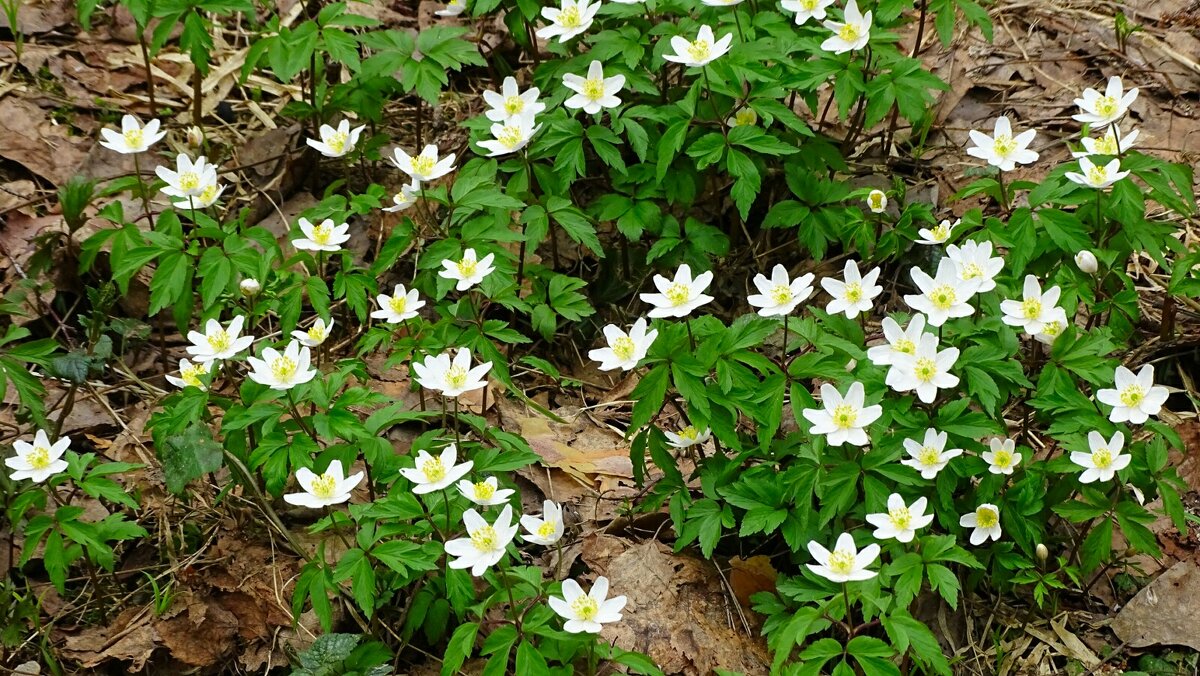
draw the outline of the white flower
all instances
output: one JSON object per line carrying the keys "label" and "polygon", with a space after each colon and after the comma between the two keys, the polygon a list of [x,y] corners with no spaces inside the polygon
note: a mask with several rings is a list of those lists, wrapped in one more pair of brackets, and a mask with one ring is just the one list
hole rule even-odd
{"label": "white flower", "polygon": [[476,577],[483,575],[489,567],[497,563],[505,554],[507,545],[512,541],[519,528],[512,523],[513,511],[511,505],[506,505],[495,522],[490,525],[472,508],[463,513],[463,521],[469,537],[452,540],[445,543],[444,547],[447,554],[456,558],[448,563],[450,569],[461,569],[470,568],[472,575]]}
{"label": "white flower", "polygon": [[990,538],[994,541],[999,540],[1002,534],[999,519],[999,510],[994,504],[984,503],[978,506],[975,511],[961,516],[959,524],[963,527],[973,528],[970,538],[971,545],[979,545]]}
{"label": "white flower", "polygon": [[1085,250],[1080,250],[1074,257],[1074,261],[1081,272],[1091,275],[1095,274],[1098,270],[1098,261],[1096,257],[1091,251]]}
{"label": "white flower", "polygon": [[447,0],[446,5],[443,9],[434,12],[435,15],[443,17],[453,17],[462,14],[466,8],[464,0]]}
{"label": "white flower", "polygon": [[640,293],[640,299],[654,306],[647,315],[652,318],[685,317],[695,309],[712,301],[715,297],[704,294],[714,277],[712,271],[705,271],[693,279],[689,264],[684,263],[679,266],[672,281],[661,275],[654,275],[653,282],[660,293]]}
{"label": "white flower", "polygon": [[643,318],[638,318],[627,333],[611,323],[602,329],[607,342],[607,347],[590,350],[588,354],[590,359],[600,362],[599,370],[606,371],[619,368],[625,371],[635,368],[646,355],[649,348],[659,334],[657,330],[647,330],[647,321]]}
{"label": "white flower", "polygon": [[969,302],[981,284],[980,279],[966,280],[961,279],[956,266],[950,258],[941,258],[935,277],[931,277],[918,267],[912,267],[911,272],[913,280],[922,293],[918,295],[905,295],[904,300],[912,309],[926,313],[930,326],[941,326],[949,319],[969,316],[975,312]]}
{"label": "white flower", "polygon": [[667,438],[669,446],[679,449],[685,449],[695,445],[701,445],[708,441],[712,436],[710,427],[699,431],[695,426],[689,425],[674,433],[664,430],[664,434]]}
{"label": "white flower", "polygon": [[595,114],[603,109],[617,107],[622,102],[616,95],[625,85],[625,75],[619,74],[606,79],[603,74],[603,67],[600,61],[594,59],[590,64],[586,78],[570,73],[563,75],[563,85],[577,93],[564,101],[565,106],[572,109],[582,108],[586,114]]}
{"label": "white flower", "polygon": [[1124,434],[1119,431],[1115,432],[1111,439],[1106,442],[1102,435],[1095,430],[1088,433],[1090,452],[1071,452],[1070,461],[1086,469],[1079,477],[1080,483],[1091,483],[1097,481],[1106,482],[1112,480],[1116,473],[1129,465],[1132,459],[1131,455],[1121,453],[1124,442]]}
{"label": "white flower", "polygon": [[498,479],[494,476],[475,483],[465,479],[459,481],[457,485],[458,490],[473,503],[482,506],[491,506],[505,504],[516,491],[512,489],[498,489]]}
{"label": "white flower", "polygon": [[1068,172],[1064,174],[1066,178],[1079,185],[1096,189],[1104,189],[1129,175],[1130,171],[1120,171],[1120,162],[1119,158],[1114,158],[1103,166],[1096,165],[1087,157],[1081,157],[1078,161],[1082,173]]}
{"label": "white flower", "polygon": [[262,359],[248,356],[247,360],[252,369],[249,375],[250,379],[278,391],[286,391],[298,385],[306,383],[313,379],[318,372],[310,367],[310,349],[295,341],[290,341],[282,353],[272,348],[263,348]]}
{"label": "white flower", "polygon": [[1128,421],[1133,424],[1142,424],[1151,416],[1157,416],[1169,395],[1168,388],[1154,384],[1154,366],[1146,364],[1135,374],[1125,366],[1118,366],[1114,373],[1115,389],[1101,389],[1096,394],[1096,400],[1113,407],[1110,417],[1111,421],[1117,423]]}
{"label": "white flower", "polygon": [[818,563],[806,565],[811,571],[833,582],[841,582],[868,580],[878,574],[866,569],[878,557],[880,550],[879,545],[871,543],[859,552],[853,538],[849,533],[843,533],[837,539],[834,550],[831,552],[815,541],[810,541],[807,546],[809,552]]}
{"label": "white flower", "polygon": [[866,199],[867,204],[870,211],[877,214],[884,213],[888,205],[888,200],[886,194],[882,190],[874,189],[868,195]]}
{"label": "white flower", "polygon": [[228,329],[223,329],[215,319],[209,319],[205,325],[205,333],[190,331],[187,337],[193,344],[187,347],[186,351],[198,362],[205,363],[232,358],[250,346],[254,340],[253,336],[240,336],[246,317],[238,315],[230,323]]}
{"label": "white flower", "polygon": [[1073,101],[1083,112],[1073,116],[1074,120],[1099,128],[1117,121],[1127,113],[1130,106],[1138,95],[1138,88],[1133,88],[1125,93],[1120,76],[1111,76],[1108,81],[1104,94],[1092,88],[1085,89],[1082,97]]}
{"label": "white flower", "polygon": [[306,347],[316,347],[324,343],[331,331],[336,321],[331,317],[327,325],[322,318],[317,318],[312,325],[307,331],[295,330],[292,331],[292,336],[300,342],[300,344]]}
{"label": "white flower", "polygon": [[209,164],[205,156],[199,156],[194,162],[185,154],[181,153],[176,156],[176,170],[173,171],[163,166],[156,167],[155,172],[157,176],[167,184],[161,190],[163,194],[171,197],[184,198],[200,196],[207,185],[216,183],[216,171],[214,166]]}
{"label": "white flower", "polygon": [[1111,124],[1103,135],[1097,138],[1085,137],[1080,140],[1085,152],[1072,152],[1072,157],[1079,158],[1091,155],[1098,155],[1117,156],[1130,149],[1135,145],[1140,132],[1136,129],[1123,136],[1117,124]]}
{"label": "white flower", "polygon": [[1036,136],[1036,130],[1028,130],[1014,137],[1008,116],[1001,116],[995,121],[994,134],[990,137],[976,130],[970,130],[969,135],[975,146],[966,150],[969,155],[984,160],[989,164],[997,167],[1002,171],[1012,171],[1016,164],[1028,164],[1037,160],[1040,154],[1027,148]]}
{"label": "white flower", "polygon": [[784,265],[773,266],[771,279],[760,273],[754,277],[753,282],[760,293],[748,296],[747,301],[751,305],[759,308],[758,314],[762,316],[774,316],[787,315],[794,311],[797,305],[810,297],[813,291],[812,283],[815,276],[811,273],[805,274],[791,281]]}
{"label": "white flower", "polygon": [[868,445],[870,440],[864,429],[882,416],[882,409],[881,405],[865,406],[865,392],[862,383],[856,381],[850,385],[844,398],[833,385],[826,383],[820,387],[822,409],[803,409],[802,414],[813,425],[809,433],[815,435],[827,435],[827,443],[831,446],[840,446],[846,442],[859,447]]}
{"label": "white flower", "polygon": [[830,314],[845,313],[846,317],[852,319],[862,312],[869,312],[873,305],[873,301],[882,291],[882,287],[876,284],[880,274],[880,268],[874,268],[865,275],[861,277],[857,262],[853,260],[847,260],[844,269],[844,281],[825,277],[820,281],[821,287],[834,298],[826,307],[826,311]]}
{"label": "white flower", "polygon": [[401,186],[400,190],[392,196],[393,206],[382,208],[386,212],[398,212],[404,210],[413,205],[420,194],[420,183],[414,179],[411,183]]}
{"label": "white flower", "polygon": [[418,451],[413,468],[401,468],[399,473],[415,485],[413,493],[419,495],[439,491],[448,487],[466,475],[473,468],[473,461],[467,460],[457,465],[457,450],[456,445],[450,444],[436,457],[423,450]]}
{"label": "white flower", "polygon": [[910,457],[900,462],[905,465],[920,471],[923,479],[935,479],[938,473],[945,468],[951,459],[962,455],[963,449],[944,450],[948,437],[947,433],[938,431],[934,429],[927,429],[922,442],[918,443],[915,439],[904,439],[903,444],[904,448]]}
{"label": "white flower", "polygon": [[603,624],[616,622],[622,619],[621,611],[627,602],[625,595],[607,599],[609,584],[607,577],[599,576],[590,591],[585,594],[579,584],[572,579],[564,581],[562,587],[563,598],[549,596],[548,603],[555,613],[567,620],[564,624],[564,630],[570,633],[600,633]]}
{"label": "white flower", "polygon": [[1043,324],[1041,331],[1033,335],[1036,340],[1047,345],[1052,345],[1066,327],[1068,321],[1066,313],[1061,307],[1055,307],[1049,312],[1049,316]]}
{"label": "white flower", "polygon": [[258,280],[251,278],[245,278],[239,284],[239,289],[241,294],[246,297],[249,298],[256,296],[261,290],[261,285]]}
{"label": "white flower", "polygon": [[364,472],[358,472],[346,478],[340,460],[332,460],[324,474],[317,475],[308,468],[299,468],[296,472],[296,480],[304,492],[283,495],[285,503],[313,508],[320,508],[346,502],[350,499],[352,490],[364,479]]}
{"label": "white flower", "polygon": [[160,121],[152,118],[143,128],[136,117],[127,114],[122,117],[121,133],[105,128],[100,131],[102,139],[99,144],[108,149],[123,154],[134,154],[143,152],[166,135],[166,131],[160,131]]}
{"label": "white flower", "polygon": [[165,375],[166,380],[170,383],[181,389],[188,387],[194,387],[202,391],[207,391],[207,386],[200,378],[208,375],[211,371],[212,362],[200,363],[191,363],[188,359],[184,358],[179,361],[179,376]]}
{"label": "white flower", "polygon": [[403,285],[399,284],[395,286],[393,295],[382,294],[376,297],[376,301],[380,309],[372,312],[370,316],[382,320],[387,323],[400,323],[414,317],[418,316],[418,310],[425,305],[425,301],[420,300],[416,289],[406,290]]}
{"label": "white flower", "polygon": [[886,343],[870,347],[867,351],[867,357],[874,365],[883,366],[894,364],[899,356],[914,355],[917,350],[917,346],[925,332],[926,318],[921,313],[915,313],[911,319],[907,328],[902,330],[898,323],[890,317],[885,317],[882,321],[882,328]]}
{"label": "white flower", "polygon": [[993,437],[989,443],[991,450],[981,453],[982,459],[989,464],[989,472],[998,475],[1011,475],[1016,467],[1020,464],[1022,457],[1020,453],[1016,452],[1015,441],[1011,439],[1002,439]]}
{"label": "white flower", "polygon": [[541,12],[541,16],[552,23],[536,31],[537,38],[549,39],[557,36],[560,43],[564,43],[587,30],[591,25],[595,16],[601,5],[600,1],[593,3],[588,0],[563,0],[560,8],[544,7]]}
{"label": "white flower", "polygon": [[696,40],[690,41],[681,36],[675,36],[670,39],[670,45],[674,50],[674,54],[664,54],[663,58],[668,61],[683,64],[690,67],[702,67],[722,56],[729,51],[733,35],[728,33],[719,40],[715,40],[713,29],[707,25],[701,25]]}
{"label": "white flower", "polygon": [[911,355],[899,354],[895,359],[886,377],[886,384],[899,392],[914,391],[922,402],[931,403],[936,399],[938,390],[956,387],[960,379],[948,371],[955,364],[959,355],[959,349],[953,347],[938,351],[938,337],[928,333],[921,336],[915,354]]}
{"label": "white flower", "polygon": [[459,349],[452,361],[448,353],[444,353],[428,358],[422,363],[413,361],[412,369],[419,384],[426,388],[440,392],[447,397],[456,397],[464,393],[484,388],[487,384],[486,375],[492,366],[492,362],[485,362],[471,369],[471,351],[465,347]]}
{"label": "white flower", "polygon": [[972,241],[966,241],[961,247],[951,244],[946,247],[946,254],[954,262],[959,280],[967,281],[978,280],[980,284],[977,293],[987,292],[995,289],[996,285],[994,278],[1004,268],[1004,260],[1000,257],[993,257],[993,244],[989,241],[978,242]]}
{"label": "white flower", "polygon": [[803,25],[810,19],[814,19],[818,21],[823,21],[827,15],[827,8],[834,4],[835,0],[782,0],[781,6],[786,11],[796,13],[795,22],[798,25]]}
{"label": "white flower", "polygon": [[306,144],[316,150],[326,157],[337,158],[353,152],[365,125],[351,129],[349,120],[343,119],[336,129],[326,124],[321,125],[319,132],[321,140],[306,139]]}
{"label": "white flower", "polygon": [[461,259],[457,261],[447,259],[442,261],[443,270],[438,273],[441,278],[456,280],[456,290],[465,291],[478,284],[495,269],[493,263],[495,255],[489,252],[482,260],[478,258],[475,249],[469,248],[464,251]]}
{"label": "white flower", "polygon": [[839,54],[860,49],[866,46],[869,40],[872,26],[872,12],[868,11],[864,14],[860,13],[856,0],[849,0],[844,11],[844,22],[828,21],[823,21],[823,26],[835,33],[821,44],[821,49],[835,54]]}
{"label": "white flower", "polygon": [[730,128],[742,126],[754,126],[758,121],[758,114],[751,108],[747,107],[743,107],[736,110],[734,114],[726,118],[726,123]]}
{"label": "white flower", "polygon": [[298,226],[304,237],[290,241],[296,249],[330,252],[335,252],[341,250],[341,245],[350,239],[348,232],[350,226],[346,223],[336,225],[332,219],[326,219],[319,224],[314,226],[308,219],[301,217],[298,221]]}
{"label": "white flower", "polygon": [[938,225],[931,229],[927,228],[920,229],[918,233],[922,239],[915,240],[918,244],[935,245],[943,244],[949,240],[952,234],[953,229],[962,223],[960,218],[951,223],[949,219],[944,219]]}
{"label": "white flower", "polygon": [[29,479],[36,483],[40,483],[68,468],[68,462],[62,458],[71,442],[69,437],[63,437],[51,444],[45,431],[39,429],[35,434],[33,444],[20,440],[12,442],[16,456],[5,458],[5,465],[15,471],[9,476],[13,481]]}
{"label": "white flower", "polygon": [[929,525],[934,519],[934,514],[925,514],[927,500],[924,496],[919,498],[911,505],[907,505],[902,497],[896,493],[892,493],[887,500],[888,512],[865,515],[866,521],[876,527],[873,537],[880,540],[893,538],[902,543],[912,542],[916,531]]}
{"label": "white flower", "polygon": [[533,126],[533,115],[520,115],[510,119],[505,123],[496,123],[491,126],[490,131],[495,139],[478,142],[478,145],[488,151],[488,157],[494,157],[509,154],[523,149],[540,129],[541,125]]}
{"label": "white flower", "polygon": [[546,105],[537,101],[541,91],[536,87],[531,87],[524,92],[520,92],[516,79],[510,75],[503,81],[500,93],[489,90],[483,92],[484,101],[490,108],[485,114],[488,119],[496,122],[503,123],[524,116],[532,117],[546,110]]}
{"label": "white flower", "polygon": [[210,181],[204,184],[198,195],[176,200],[171,203],[176,209],[204,209],[209,207],[216,203],[227,186],[216,182],[216,178],[215,173],[209,176]]}
{"label": "white flower", "polygon": [[1040,333],[1048,322],[1055,318],[1054,312],[1062,290],[1058,286],[1051,287],[1042,293],[1040,283],[1034,275],[1026,275],[1024,282],[1022,300],[1003,300],[999,306],[1004,313],[1003,322],[1008,325],[1022,328],[1030,335]]}
{"label": "white flower", "polygon": [[553,501],[545,500],[543,504],[543,513],[541,517],[526,515],[520,517],[520,524],[528,532],[521,537],[528,542],[545,546],[554,545],[562,536],[565,530],[562,507]]}
{"label": "white flower", "polygon": [[430,144],[425,146],[421,153],[413,158],[400,148],[395,147],[392,162],[415,181],[422,182],[428,182],[444,176],[454,169],[455,154],[452,153],[439,160],[439,151],[435,145]]}

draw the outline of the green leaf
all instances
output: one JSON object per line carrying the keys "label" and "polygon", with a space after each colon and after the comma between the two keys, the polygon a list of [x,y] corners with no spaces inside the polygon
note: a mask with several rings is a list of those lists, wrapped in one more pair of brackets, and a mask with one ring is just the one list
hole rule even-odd
{"label": "green leaf", "polygon": [[442,676],[448,676],[456,673],[471,653],[479,627],[479,623],[471,622],[458,626],[450,639],[445,652],[441,672]]}
{"label": "green leaf", "polygon": [[652,420],[662,407],[665,400],[667,388],[670,380],[670,370],[666,364],[658,364],[643,376],[641,380],[629,396],[636,402],[633,408],[628,429],[630,434],[635,432]]}
{"label": "green leaf", "polygon": [[223,453],[221,445],[214,441],[208,427],[204,423],[194,422],[181,434],[167,437],[158,448],[158,453],[163,465],[164,476],[168,490],[176,494],[182,493],[187,483],[208,473],[218,470],[223,465]]}

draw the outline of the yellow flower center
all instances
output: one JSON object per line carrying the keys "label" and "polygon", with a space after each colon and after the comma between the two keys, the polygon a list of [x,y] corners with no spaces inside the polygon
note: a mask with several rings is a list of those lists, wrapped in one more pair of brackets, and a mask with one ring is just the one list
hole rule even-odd
{"label": "yellow flower center", "polygon": [[1099,185],[1105,183],[1108,179],[1108,175],[1105,167],[1099,166],[1091,166],[1087,172],[1087,178],[1089,182],[1094,185]]}
{"label": "yellow flower center", "polygon": [[890,509],[888,513],[889,519],[894,527],[898,530],[906,530],[910,528],[912,523],[912,516],[910,510],[905,506]]}
{"label": "yellow flower center", "polygon": [[337,478],[327,473],[318,476],[313,479],[310,493],[316,497],[322,499],[329,499],[334,496],[337,486]]}
{"label": "yellow flower center", "polygon": [[133,129],[123,132],[123,137],[127,145],[131,148],[139,148],[143,145],[144,137],[143,129],[138,129]]}
{"label": "yellow flower center", "polygon": [[393,197],[393,201],[394,205],[399,206],[404,206],[410,204],[413,200],[407,195],[402,191],[396,193]]}
{"label": "yellow flower center", "polygon": [[854,282],[846,284],[844,292],[846,300],[853,303],[859,302],[863,297],[863,289],[861,283],[857,282]]}
{"label": "yellow flower center", "polygon": [[522,131],[518,126],[505,126],[497,136],[497,140],[505,147],[511,150],[516,148],[522,143],[524,139]]}
{"label": "yellow flower center", "polygon": [[856,41],[860,38],[860,32],[858,26],[850,23],[847,23],[842,25],[838,32],[838,36],[843,42],[852,43]]}
{"label": "yellow flower center", "polygon": [[679,306],[685,304],[690,300],[691,296],[690,290],[688,286],[680,283],[675,283],[670,286],[664,294],[669,302],[674,306]]}
{"label": "yellow flower center", "polygon": [[230,346],[232,341],[228,333],[222,329],[219,330],[207,337],[207,342],[213,352],[221,352],[227,350]]}
{"label": "yellow flower center", "polygon": [[562,10],[559,15],[558,22],[563,28],[572,29],[579,28],[582,24],[582,18],[577,7],[572,5]]}
{"label": "yellow flower center", "polygon": [[933,466],[939,464],[941,461],[941,454],[937,448],[929,446],[921,447],[918,458],[921,464],[928,466]]}
{"label": "yellow flower center", "polygon": [[392,312],[396,314],[401,315],[405,313],[407,302],[406,296],[397,296],[389,298],[389,306]]}
{"label": "yellow flower center", "polygon": [[882,210],[885,197],[884,193],[880,192],[872,192],[868,198],[868,205],[873,210]]}
{"label": "yellow flower center", "polygon": [[635,343],[629,336],[621,336],[612,342],[612,350],[615,356],[622,360],[629,360],[634,356],[636,349]]}
{"label": "yellow flower center", "polygon": [[43,470],[49,467],[51,462],[49,449],[43,446],[37,446],[32,449],[25,458],[30,467],[35,470]]}
{"label": "yellow flower center", "polygon": [[1064,323],[1057,321],[1044,324],[1042,331],[1043,334],[1050,337],[1057,337],[1065,327]]}
{"label": "yellow flower center", "polygon": [[444,479],[446,475],[446,469],[440,457],[431,457],[423,462],[420,468],[426,479],[426,483],[435,483]]}
{"label": "yellow flower center", "polygon": [[848,575],[853,571],[855,562],[855,555],[847,550],[839,549],[831,552],[827,566],[836,573],[842,575]]}
{"label": "yellow flower center", "polygon": [[771,289],[770,296],[777,305],[782,305],[791,302],[795,295],[789,285],[782,284],[778,284]]}
{"label": "yellow flower center", "polygon": [[473,489],[476,499],[484,501],[489,500],[494,496],[496,489],[491,483],[484,481],[473,484]]}
{"label": "yellow flower center", "polygon": [[748,108],[743,108],[736,112],[734,116],[733,126],[750,126],[755,125],[758,119],[757,113],[752,109]]}
{"label": "yellow flower center", "polygon": [[1123,405],[1127,407],[1132,407],[1136,406],[1144,399],[1145,393],[1142,387],[1138,385],[1128,385],[1120,394],[1120,400]]}
{"label": "yellow flower center", "polygon": [[426,176],[432,173],[435,163],[434,158],[423,155],[411,158],[411,167],[412,173],[418,176]]}
{"label": "yellow flower center", "polygon": [[927,357],[923,357],[915,361],[914,374],[920,382],[927,383],[932,381],[938,372],[937,366],[935,361]]}
{"label": "yellow flower center", "polygon": [[186,368],[181,370],[180,377],[185,385],[199,388],[203,388],[203,384],[198,377],[206,372],[205,368],[198,364],[193,364]]}
{"label": "yellow flower center", "polygon": [[698,39],[690,44],[687,50],[689,56],[693,62],[701,62],[709,59],[711,52],[711,46],[708,41]]}
{"label": "yellow flower center", "polygon": [[314,243],[321,245],[327,245],[331,239],[332,233],[332,229],[324,224],[321,224],[314,227],[312,232],[311,239]]}
{"label": "yellow flower center", "polygon": [[1104,136],[1096,140],[1094,147],[1098,154],[1111,155],[1117,155],[1119,152],[1119,145],[1116,137],[1112,134],[1111,130]]}
{"label": "yellow flower center", "polygon": [[1113,459],[1112,454],[1108,448],[1102,447],[1092,452],[1092,462],[1097,469],[1107,469],[1112,465]]}
{"label": "yellow flower center", "polygon": [[199,202],[203,203],[210,204],[215,200],[218,187],[216,183],[212,183],[205,187],[199,197]]}
{"label": "yellow flower center", "polygon": [[447,384],[454,389],[461,389],[466,385],[468,373],[466,369],[456,365],[453,365],[447,370],[445,378]]}
{"label": "yellow flower center", "polygon": [[1003,159],[1015,152],[1017,145],[1015,141],[1011,135],[1003,134],[998,134],[993,141],[993,150],[994,154]]}
{"label": "yellow flower center", "polygon": [[831,416],[834,424],[839,428],[844,429],[849,429],[855,426],[857,421],[858,413],[857,409],[851,405],[842,403],[836,406]]}
{"label": "yellow flower center", "polygon": [[1115,116],[1119,109],[1119,102],[1115,97],[1107,96],[1103,96],[1096,100],[1095,109],[1097,114],[1103,117],[1108,118]]}
{"label": "yellow flower center", "polygon": [[1040,299],[1036,298],[1025,298],[1022,303],[1022,311],[1026,319],[1035,319],[1041,316],[1043,309],[1043,305]]}
{"label": "yellow flower center", "polygon": [[943,242],[948,239],[951,233],[950,228],[942,224],[939,224],[931,230],[932,240],[939,242]]}
{"label": "yellow flower center", "polygon": [[493,527],[489,525],[485,525],[470,534],[471,543],[477,550],[485,552],[492,551],[496,548],[497,542],[497,534]]}
{"label": "yellow flower center", "polygon": [[998,514],[995,509],[988,507],[979,507],[976,512],[976,519],[978,528],[990,528],[995,527],[998,523]]}
{"label": "yellow flower center", "polygon": [[957,295],[955,289],[949,285],[942,284],[936,287],[929,293],[929,298],[938,309],[943,310],[947,310],[955,304],[957,299]]}
{"label": "yellow flower center", "polygon": [[336,154],[341,154],[345,151],[349,137],[347,133],[336,131],[334,133],[328,136],[325,142],[328,147]]}
{"label": "yellow flower center", "polygon": [[1004,469],[1012,465],[1014,458],[1014,454],[1005,449],[1000,449],[995,452],[993,458],[993,464],[998,467]]}
{"label": "yellow flower center", "polygon": [[819,0],[802,0],[801,5],[803,9],[810,12],[816,9]]}
{"label": "yellow flower center", "polygon": [[270,367],[272,374],[277,381],[281,383],[290,382],[294,376],[298,366],[296,362],[287,356],[280,356],[271,363]]}
{"label": "yellow flower center", "polygon": [[465,258],[456,263],[456,267],[459,273],[462,278],[469,278],[475,276],[478,265],[478,260]]}
{"label": "yellow flower center", "polygon": [[191,191],[196,189],[199,185],[199,175],[190,171],[179,174],[178,179],[179,189],[183,191]]}
{"label": "yellow flower center", "polygon": [[681,430],[677,435],[682,439],[691,442],[695,442],[700,434],[694,426],[689,425]]}
{"label": "yellow flower center", "polygon": [[892,348],[895,352],[906,354],[915,354],[916,348],[916,343],[906,337],[902,336],[893,343]]}
{"label": "yellow flower center", "polygon": [[537,535],[543,538],[549,538],[555,535],[557,531],[556,524],[550,521],[544,521],[537,529]]}
{"label": "yellow flower center", "polygon": [[977,278],[982,277],[984,273],[981,267],[976,263],[971,262],[962,266],[960,278],[966,281]]}
{"label": "yellow flower center", "polygon": [[604,82],[602,78],[587,78],[582,85],[582,93],[584,97],[592,101],[598,101],[604,97]]}
{"label": "yellow flower center", "polygon": [[515,115],[519,113],[524,109],[525,103],[523,99],[519,96],[511,96],[504,99],[503,106],[505,112],[509,115]]}
{"label": "yellow flower center", "polygon": [[327,332],[325,326],[321,323],[316,323],[306,332],[310,340],[317,343],[321,343],[325,340]]}
{"label": "yellow flower center", "polygon": [[570,607],[578,619],[584,621],[593,621],[598,614],[600,606],[598,602],[589,595],[581,595],[573,600]]}

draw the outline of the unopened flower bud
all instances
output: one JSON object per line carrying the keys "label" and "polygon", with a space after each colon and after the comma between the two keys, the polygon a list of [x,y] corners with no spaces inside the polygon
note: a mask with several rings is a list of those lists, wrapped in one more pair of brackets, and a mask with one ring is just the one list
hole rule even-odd
{"label": "unopened flower bud", "polygon": [[888,202],[886,195],[882,190],[875,189],[870,192],[867,198],[867,203],[871,212],[876,213],[882,213],[886,210]]}
{"label": "unopened flower bud", "polygon": [[243,296],[248,297],[252,297],[258,294],[261,290],[261,286],[259,282],[251,277],[240,281],[240,290]]}
{"label": "unopened flower bud", "polygon": [[1079,269],[1086,274],[1092,275],[1098,271],[1098,263],[1097,259],[1093,253],[1087,250],[1083,250],[1076,254],[1074,259]]}
{"label": "unopened flower bud", "polygon": [[1045,562],[1049,556],[1049,552],[1047,546],[1041,543],[1037,543],[1035,550],[1036,556],[1040,562]]}
{"label": "unopened flower bud", "polygon": [[193,150],[197,150],[202,146],[204,139],[203,130],[198,126],[190,126],[186,132],[186,142],[189,148]]}

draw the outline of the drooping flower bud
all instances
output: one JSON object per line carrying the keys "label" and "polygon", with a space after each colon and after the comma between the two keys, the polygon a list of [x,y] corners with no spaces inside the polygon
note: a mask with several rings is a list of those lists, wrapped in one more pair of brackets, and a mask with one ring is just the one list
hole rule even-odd
{"label": "drooping flower bud", "polygon": [[1075,255],[1074,259],[1079,269],[1086,274],[1092,275],[1097,273],[1098,269],[1098,263],[1097,259],[1093,253],[1087,250],[1082,250]]}
{"label": "drooping flower bud", "polygon": [[241,281],[239,287],[242,295],[248,298],[257,295],[261,290],[261,284],[256,279],[248,278]]}

